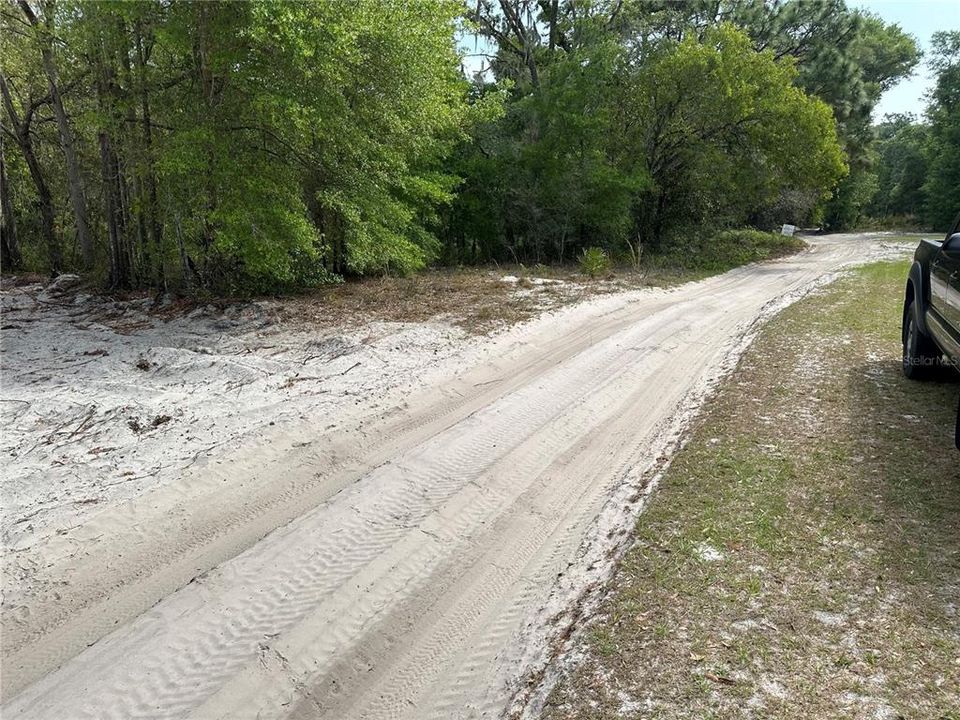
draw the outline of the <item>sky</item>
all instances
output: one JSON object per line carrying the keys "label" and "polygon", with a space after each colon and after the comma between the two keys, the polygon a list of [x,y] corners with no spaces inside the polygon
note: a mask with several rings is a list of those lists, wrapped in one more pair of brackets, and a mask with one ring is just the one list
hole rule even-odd
{"label": "sky", "polygon": [[[899,24],[902,29],[916,38],[924,51],[928,48],[931,34],[940,30],[960,30],[960,0],[848,0],[848,6],[859,7],[879,15],[884,21]],[[924,94],[932,87],[932,79],[925,64],[921,62],[913,76],[904,80],[884,94],[874,111],[874,120],[880,120],[886,113],[913,113],[920,116],[925,108]]]}

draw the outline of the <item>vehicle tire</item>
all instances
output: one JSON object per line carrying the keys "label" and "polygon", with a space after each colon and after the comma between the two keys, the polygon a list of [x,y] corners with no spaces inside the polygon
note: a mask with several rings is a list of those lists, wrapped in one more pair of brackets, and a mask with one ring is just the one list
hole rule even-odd
{"label": "vehicle tire", "polygon": [[955,447],[960,451],[960,402],[958,402],[958,407],[955,426]]}
{"label": "vehicle tire", "polygon": [[917,380],[931,377],[939,367],[941,354],[931,338],[924,333],[917,323],[912,300],[904,312],[903,345],[903,372],[907,378]]}

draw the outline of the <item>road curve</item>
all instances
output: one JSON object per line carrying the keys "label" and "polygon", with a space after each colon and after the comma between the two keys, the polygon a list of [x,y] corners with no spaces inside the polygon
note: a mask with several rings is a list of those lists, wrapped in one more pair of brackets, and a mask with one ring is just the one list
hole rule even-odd
{"label": "road curve", "polygon": [[91,521],[81,532],[98,539],[94,551],[52,563],[45,571],[56,593],[38,603],[29,618],[5,619],[3,643],[4,718],[426,718],[495,717],[503,711],[523,671],[544,608],[556,597],[558,577],[584,577],[582,564],[603,554],[605,537],[591,532],[603,507],[640,469],[650,467],[682,424],[691,398],[719,373],[756,321],[838,269],[890,252],[863,235],[816,238],[810,250],[785,260],[741,268],[718,277],[668,290],[633,293],[576,323],[533,322],[526,337],[497,357],[415,397],[356,432],[330,436],[307,425],[301,431],[310,442],[291,444],[270,437],[185,487],[161,489]]}

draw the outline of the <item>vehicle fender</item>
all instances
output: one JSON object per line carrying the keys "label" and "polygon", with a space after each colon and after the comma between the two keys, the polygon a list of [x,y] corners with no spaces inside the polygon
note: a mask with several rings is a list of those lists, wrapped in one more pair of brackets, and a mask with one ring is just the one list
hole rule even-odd
{"label": "vehicle fender", "polygon": [[918,327],[924,334],[928,334],[926,323],[926,312],[930,298],[930,291],[928,279],[928,272],[920,261],[914,261],[908,275],[908,288],[912,283],[914,300],[913,307],[914,318]]}

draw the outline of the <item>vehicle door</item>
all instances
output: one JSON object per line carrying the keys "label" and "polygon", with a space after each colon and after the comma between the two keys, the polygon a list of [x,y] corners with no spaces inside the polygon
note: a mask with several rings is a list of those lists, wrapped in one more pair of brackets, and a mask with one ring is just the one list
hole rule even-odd
{"label": "vehicle door", "polygon": [[935,257],[931,265],[930,277],[931,289],[931,304],[935,312],[950,326],[955,336],[960,337],[960,217],[958,217],[948,233],[940,250]]}

